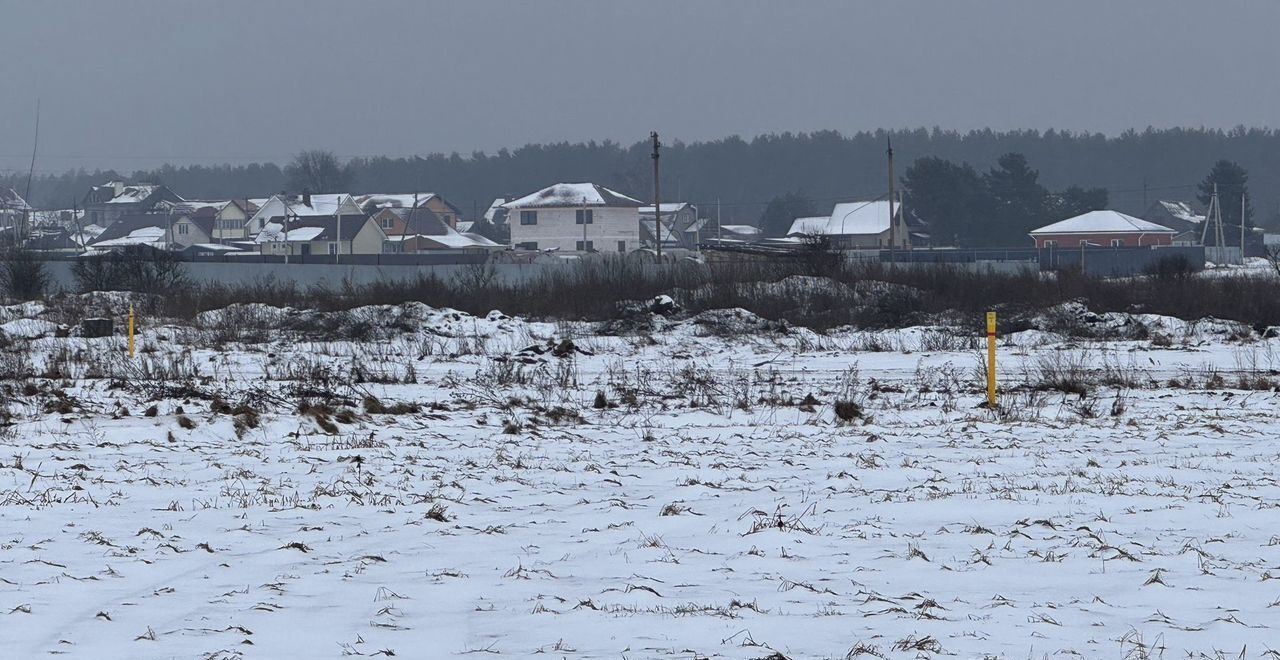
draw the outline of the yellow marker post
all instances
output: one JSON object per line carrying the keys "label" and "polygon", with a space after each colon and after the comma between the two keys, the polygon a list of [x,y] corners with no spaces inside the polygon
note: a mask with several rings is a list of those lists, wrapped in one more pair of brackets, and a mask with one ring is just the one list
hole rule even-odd
{"label": "yellow marker post", "polygon": [[986,316],[987,324],[987,345],[988,349],[987,364],[987,399],[988,407],[994,409],[996,405],[996,312],[988,312]]}
{"label": "yellow marker post", "polygon": [[129,311],[128,324],[128,356],[132,359],[135,355],[135,315],[133,303],[131,303]]}

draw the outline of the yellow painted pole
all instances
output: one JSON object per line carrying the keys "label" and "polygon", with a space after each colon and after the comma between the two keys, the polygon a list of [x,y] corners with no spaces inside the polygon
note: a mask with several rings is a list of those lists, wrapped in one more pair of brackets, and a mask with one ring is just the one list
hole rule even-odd
{"label": "yellow painted pole", "polygon": [[135,315],[133,303],[131,303],[129,311],[128,324],[128,356],[132,359],[135,355]]}
{"label": "yellow painted pole", "polygon": [[996,312],[988,312],[986,316],[987,324],[987,346],[988,350],[987,363],[987,399],[988,407],[994,409],[996,405]]}

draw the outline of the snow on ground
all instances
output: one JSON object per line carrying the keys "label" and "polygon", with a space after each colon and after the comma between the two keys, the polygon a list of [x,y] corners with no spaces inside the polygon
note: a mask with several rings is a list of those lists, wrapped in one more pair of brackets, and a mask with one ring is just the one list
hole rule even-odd
{"label": "snow on ground", "polygon": [[[9,657],[155,658],[475,657],[625,658],[1206,657],[1277,657],[1280,555],[1276,392],[1238,389],[1272,377],[1275,340],[1234,339],[1208,325],[1147,318],[1172,333],[1172,341],[1080,342],[1035,329],[1002,339],[1003,412],[983,410],[977,340],[924,327],[886,333],[755,330],[745,312],[664,324],[651,336],[605,337],[580,324],[549,324],[410,306],[360,310],[327,324],[314,313],[251,307],[204,315],[196,328],[147,327],[137,359],[122,356],[123,339],[17,338],[0,365],[10,377],[30,368],[47,376],[6,379],[11,422],[0,441],[0,645]],[[1067,371],[1113,382],[1087,397],[1017,387]],[[266,324],[275,342],[247,345],[227,341],[227,322]],[[371,337],[360,342],[313,339],[320,329]]]}

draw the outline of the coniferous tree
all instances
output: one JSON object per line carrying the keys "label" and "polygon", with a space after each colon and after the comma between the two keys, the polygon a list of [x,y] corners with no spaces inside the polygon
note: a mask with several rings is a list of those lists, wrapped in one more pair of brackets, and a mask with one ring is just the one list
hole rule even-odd
{"label": "coniferous tree", "polygon": [[812,202],[803,193],[793,191],[774,198],[767,205],[760,219],[760,229],[765,236],[774,237],[785,236],[796,218],[814,216],[818,214]]}
{"label": "coniferous tree", "polygon": [[1109,195],[1107,188],[1092,188],[1088,189],[1072,185],[1053,197],[1051,205],[1049,221],[1051,222],[1069,218],[1092,211],[1105,209],[1108,207]]}
{"label": "coniferous tree", "polygon": [[1216,185],[1223,223],[1239,227],[1241,212],[1241,195],[1245,199],[1244,209],[1246,226],[1253,226],[1253,209],[1250,201],[1247,183],[1249,178],[1247,171],[1237,163],[1224,159],[1219,159],[1199,185],[1198,200],[1207,207],[1210,201]]}
{"label": "coniferous tree", "polygon": [[982,179],[968,163],[959,164],[936,157],[924,157],[917,160],[907,168],[902,179],[908,212],[927,223],[934,244],[942,246],[974,245],[977,241],[977,229],[990,210],[990,198],[984,187]]}
{"label": "coniferous tree", "polygon": [[1018,153],[1006,153],[999,158],[997,166],[984,175],[983,180],[993,205],[989,220],[979,224],[976,236],[981,243],[994,246],[1007,245],[1019,246],[1028,243],[1027,232],[1047,223],[1049,204],[1049,192],[1038,182],[1039,172],[1028,165],[1026,157]]}

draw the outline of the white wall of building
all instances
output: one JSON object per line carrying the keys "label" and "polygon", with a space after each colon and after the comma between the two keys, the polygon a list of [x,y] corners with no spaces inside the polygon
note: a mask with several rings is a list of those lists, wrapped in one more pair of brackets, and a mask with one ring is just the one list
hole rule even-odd
{"label": "white wall of building", "polygon": [[[576,224],[576,213],[580,208],[567,208],[510,209],[509,221],[512,245],[518,249],[524,244],[535,243],[538,250],[557,248],[561,251],[576,251],[584,239],[591,244],[591,248],[598,252],[629,252],[640,248],[638,207],[590,207],[593,223],[585,225]],[[531,225],[522,224],[521,211],[537,213],[537,224]]]}

